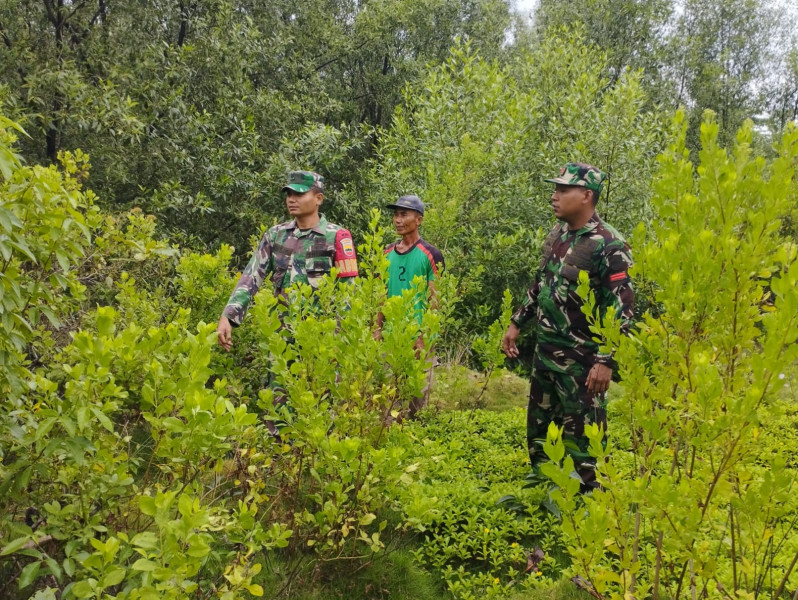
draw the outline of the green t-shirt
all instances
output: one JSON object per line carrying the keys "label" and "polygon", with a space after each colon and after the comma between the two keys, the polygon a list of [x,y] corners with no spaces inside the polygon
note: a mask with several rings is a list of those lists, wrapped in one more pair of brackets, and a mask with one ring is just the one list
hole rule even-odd
{"label": "green t-shirt", "polygon": [[[445,266],[443,255],[438,249],[420,238],[413,247],[401,254],[396,248],[398,241],[386,247],[384,251],[389,262],[387,288],[388,297],[401,296],[404,290],[411,288],[415,277],[419,276],[427,282],[434,280]],[[426,305],[426,294],[416,302],[416,316],[420,320]]]}

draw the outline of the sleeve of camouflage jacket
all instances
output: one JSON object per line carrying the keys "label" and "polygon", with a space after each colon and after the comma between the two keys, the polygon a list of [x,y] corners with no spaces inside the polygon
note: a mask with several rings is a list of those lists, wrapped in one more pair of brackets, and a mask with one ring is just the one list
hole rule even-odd
{"label": "sleeve of camouflage jacket", "polygon": [[538,269],[531,285],[521,306],[515,312],[510,319],[516,326],[520,328],[532,319],[536,314],[538,303],[538,296],[540,272]]}
{"label": "sleeve of camouflage jacket", "polygon": [[271,259],[272,253],[271,230],[268,230],[263,236],[256,250],[248,263],[231,295],[223,312],[233,326],[237,327],[241,324],[253,298],[271,270]]}
{"label": "sleeve of camouflage jacket", "polygon": [[[601,290],[600,297],[596,299],[600,303],[602,315],[613,314],[620,322],[620,327],[623,334],[629,334],[633,317],[634,303],[634,294],[628,272],[633,263],[630,248],[626,243],[620,240],[613,240],[604,250],[600,269],[601,283]],[[615,370],[617,366],[614,361],[611,354],[598,353],[594,362],[604,364]]]}

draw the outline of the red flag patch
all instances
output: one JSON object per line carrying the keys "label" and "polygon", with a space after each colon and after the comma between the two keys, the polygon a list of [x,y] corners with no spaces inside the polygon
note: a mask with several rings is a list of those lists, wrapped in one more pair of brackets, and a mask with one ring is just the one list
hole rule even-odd
{"label": "red flag patch", "polygon": [[613,274],[608,279],[612,282],[623,280],[623,279],[627,278],[627,272],[626,271]]}
{"label": "red flag patch", "polygon": [[356,257],[351,234],[346,229],[341,229],[336,233],[335,254],[335,266],[338,270],[338,277],[354,277],[358,275],[358,270]]}

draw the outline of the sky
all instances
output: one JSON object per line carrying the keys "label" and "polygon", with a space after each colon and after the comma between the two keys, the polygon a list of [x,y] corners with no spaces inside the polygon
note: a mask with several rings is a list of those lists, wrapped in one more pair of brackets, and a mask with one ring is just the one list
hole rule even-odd
{"label": "sky", "polygon": [[515,9],[519,13],[528,16],[533,12],[535,7],[537,3],[537,0],[514,0]]}
{"label": "sky", "polygon": [[[776,6],[780,6],[786,9],[787,13],[795,23],[798,29],[798,3],[794,0],[773,0],[773,2]],[[517,12],[524,15],[529,16],[533,12],[538,0],[513,0],[513,3]]]}

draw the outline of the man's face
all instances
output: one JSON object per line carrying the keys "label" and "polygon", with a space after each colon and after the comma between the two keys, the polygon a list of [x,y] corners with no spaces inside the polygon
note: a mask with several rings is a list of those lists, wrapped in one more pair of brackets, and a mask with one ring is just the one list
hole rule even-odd
{"label": "man's face", "polygon": [[417,231],[423,220],[423,216],[419,212],[408,209],[399,208],[394,210],[393,223],[397,233],[400,235],[404,235],[411,234]]}
{"label": "man's face", "polygon": [[317,214],[324,197],[322,193],[312,189],[304,193],[300,193],[289,189],[286,194],[286,204],[289,214],[294,217],[305,217]]}
{"label": "man's face", "polygon": [[551,203],[554,214],[557,219],[568,222],[575,217],[577,217],[587,210],[587,206],[592,207],[592,192],[585,187],[557,184],[551,198]]}

